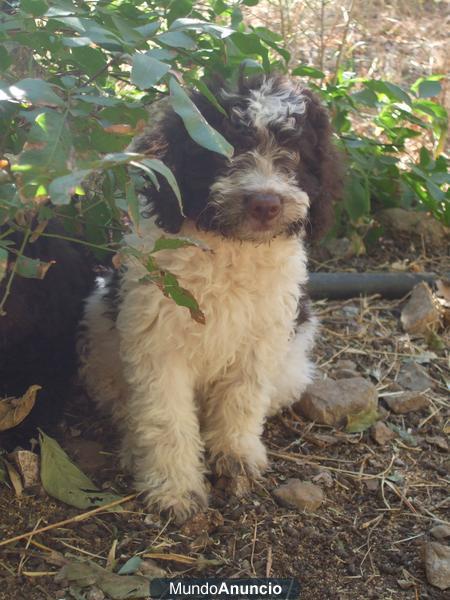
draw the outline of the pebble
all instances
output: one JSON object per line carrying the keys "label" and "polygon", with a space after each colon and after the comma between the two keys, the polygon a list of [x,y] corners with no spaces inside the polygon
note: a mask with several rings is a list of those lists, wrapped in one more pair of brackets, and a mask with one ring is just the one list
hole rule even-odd
{"label": "pebble", "polygon": [[450,586],[450,547],[449,547],[437,542],[428,542],[425,546],[425,567],[427,579],[432,585],[442,590],[447,590]]}
{"label": "pebble", "polygon": [[432,380],[425,369],[414,361],[408,361],[403,363],[399,371],[397,382],[403,389],[419,392],[423,392],[432,387],[433,385]]}
{"label": "pebble", "polygon": [[203,533],[211,533],[224,524],[224,520],[223,517],[219,511],[212,509],[206,511],[197,513],[183,524],[181,527],[181,533],[189,537],[195,537]]}
{"label": "pebble", "polygon": [[12,453],[9,456],[15,464],[21,476],[24,489],[40,484],[39,457],[33,452],[26,450],[17,450]]}
{"label": "pebble", "polygon": [[297,411],[310,420],[322,424],[337,426],[345,424],[346,416],[377,409],[378,402],[377,390],[371,382],[361,377],[351,377],[353,378],[336,380],[328,379],[313,382],[299,401],[293,406]]}
{"label": "pebble", "polygon": [[304,482],[298,479],[289,479],[286,484],[281,486],[273,492],[275,497],[285,506],[294,507],[300,510],[306,510],[315,513],[324,501],[324,493],[320,487],[310,482]]}
{"label": "pebble", "polygon": [[388,442],[395,438],[395,434],[386,424],[381,421],[379,421],[373,425],[370,431],[372,439],[378,444],[382,446]]}
{"label": "pebble", "polygon": [[427,283],[421,282],[414,287],[409,300],[402,310],[401,317],[401,321],[404,331],[411,334],[425,334],[431,330],[437,330],[441,321],[441,312],[438,304]]}
{"label": "pebble", "polygon": [[439,540],[442,540],[448,538],[450,538],[450,526],[443,524],[442,524],[434,526],[430,531],[430,533],[435,539]]}
{"label": "pebble", "polygon": [[384,398],[390,409],[396,414],[405,414],[410,412],[419,410],[428,406],[429,402],[427,397],[421,393],[412,391],[399,392],[394,396],[388,396]]}

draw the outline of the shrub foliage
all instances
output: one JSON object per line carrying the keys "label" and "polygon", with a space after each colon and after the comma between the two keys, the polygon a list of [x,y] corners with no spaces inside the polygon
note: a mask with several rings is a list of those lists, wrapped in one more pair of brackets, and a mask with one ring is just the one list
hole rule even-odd
{"label": "shrub foliage", "polygon": [[[138,191],[145,177],[158,186],[157,176],[165,177],[178,195],[177,183],[169,169],[159,161],[126,151],[131,139],[151,120],[151,105],[166,95],[197,143],[229,157],[233,149],[200,115],[184,90],[185,85],[198,90],[222,110],[207,86],[212,76],[234,79],[242,62],[248,73],[256,70],[292,72],[318,91],[329,106],[339,141],[349,161],[346,194],[339,214],[355,226],[369,222],[373,207],[399,205],[423,208],[450,225],[447,164],[442,152],[446,133],[447,113],[434,99],[440,91],[440,76],[419,79],[408,91],[387,81],[363,79],[343,70],[329,76],[308,65],[293,65],[279,35],[266,28],[244,25],[243,16],[245,5],[256,5],[259,0],[161,0],[141,2],[137,0],[25,0],[1,3],[0,28],[0,277],[43,277],[47,266],[27,258],[25,245],[46,234],[46,223],[56,215],[64,221],[68,239],[82,238],[98,253],[116,253],[123,229],[129,222],[140,225]],[[178,301],[188,302],[183,291],[146,256],[150,276]],[[7,236],[14,230],[25,232],[22,247],[13,247]],[[7,252],[17,255],[12,267],[7,268]]]}

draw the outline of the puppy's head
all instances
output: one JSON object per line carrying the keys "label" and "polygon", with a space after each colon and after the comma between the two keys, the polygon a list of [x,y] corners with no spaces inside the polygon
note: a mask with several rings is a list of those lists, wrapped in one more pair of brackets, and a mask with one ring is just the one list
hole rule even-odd
{"label": "puppy's head", "polygon": [[[304,228],[311,237],[319,237],[329,225],[333,201],[339,193],[340,183],[337,155],[331,141],[331,131],[326,111],[312,93],[285,77],[259,77],[241,82],[236,92],[220,88],[213,90],[228,116],[223,114],[201,95],[193,94],[192,99],[208,122],[226,138],[235,149],[231,160],[205,149],[192,140],[179,117],[170,109],[166,111],[156,128],[135,141],[133,149],[161,159],[172,169],[180,186],[185,216],[195,222],[199,228],[217,232],[224,236],[242,240],[267,241],[279,235],[296,235]],[[163,229],[175,233],[180,229],[183,219],[173,192],[162,180],[160,189],[150,188],[147,193],[158,223]]]}

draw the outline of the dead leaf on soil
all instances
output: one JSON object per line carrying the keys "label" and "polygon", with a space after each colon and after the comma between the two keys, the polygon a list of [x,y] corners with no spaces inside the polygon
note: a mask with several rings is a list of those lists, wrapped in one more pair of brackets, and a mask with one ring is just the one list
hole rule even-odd
{"label": "dead leaf on soil", "polygon": [[7,461],[7,460],[3,458],[3,462],[8,474],[11,483],[14,489],[16,497],[20,497],[23,491],[23,487],[20,475],[19,474],[12,464]]}
{"label": "dead leaf on soil", "polygon": [[367,410],[364,410],[355,414],[347,416],[347,423],[345,429],[346,433],[357,433],[362,432],[370,428],[380,417],[380,415],[377,408],[372,408],[372,407]]}
{"label": "dead leaf on soil", "polygon": [[75,586],[79,591],[94,585],[99,588],[113,600],[125,600],[131,598],[149,598],[149,580],[145,577],[133,575],[119,575],[111,572],[91,562],[83,562],[73,561],[64,566],[59,573],[56,580],[68,582],[71,586]]}
{"label": "dead leaf on soil", "polygon": [[120,499],[120,496],[99,490],[91,480],[74,464],[56,441],[40,431],[41,465],[41,481],[46,492],[53,497],[72,506],[82,509],[98,506]]}
{"label": "dead leaf on soil", "polygon": [[159,560],[165,560],[192,566],[199,570],[213,566],[220,566],[224,564],[224,561],[221,559],[206,559],[202,557],[190,557],[190,556],[173,553],[158,553],[146,553],[142,556],[145,558],[149,558]]}
{"label": "dead leaf on soil", "polygon": [[448,280],[441,280],[441,279],[436,281],[437,294],[448,302],[450,302],[450,281]]}
{"label": "dead leaf on soil", "polygon": [[0,431],[4,431],[12,428],[21,423],[30,412],[34,405],[37,393],[42,387],[38,385],[31,385],[23,396],[18,398],[10,397],[0,400]]}

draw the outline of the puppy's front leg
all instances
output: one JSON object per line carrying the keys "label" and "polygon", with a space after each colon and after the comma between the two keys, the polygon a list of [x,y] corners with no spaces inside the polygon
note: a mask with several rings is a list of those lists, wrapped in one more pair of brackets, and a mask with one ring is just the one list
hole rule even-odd
{"label": "puppy's front leg", "polygon": [[204,440],[218,473],[233,476],[242,471],[246,472],[256,478],[267,467],[267,457],[265,448],[261,440],[265,416],[270,402],[270,391],[264,375],[251,368],[247,369],[242,365],[235,364],[229,368],[224,377],[214,385],[212,390],[208,397],[205,423]]}
{"label": "puppy's front leg", "polygon": [[131,396],[127,405],[126,432],[122,448],[125,463],[131,464],[134,472],[137,489],[144,491],[149,505],[169,511],[180,523],[207,504],[207,495],[204,483],[203,450],[194,402],[191,370],[184,363],[184,359],[174,353],[160,356],[145,352],[145,344],[133,350],[124,342],[123,346],[126,378],[131,389]]}

